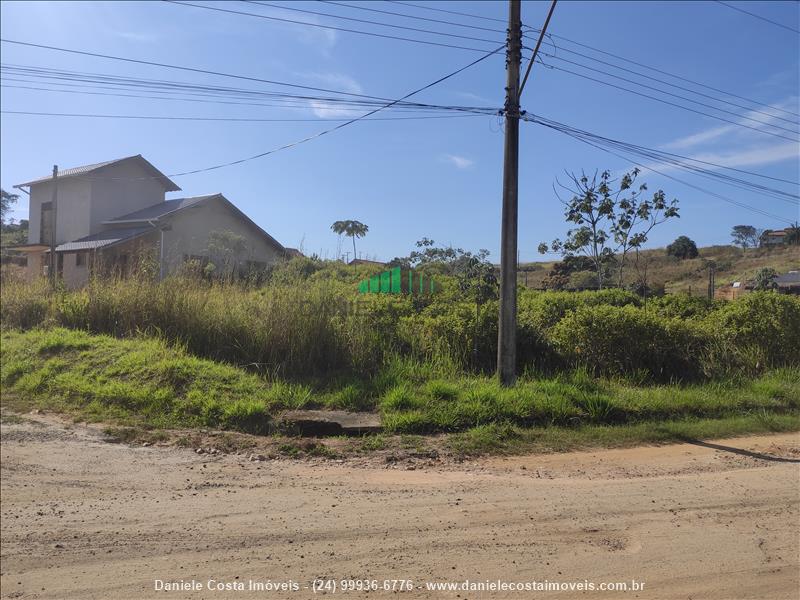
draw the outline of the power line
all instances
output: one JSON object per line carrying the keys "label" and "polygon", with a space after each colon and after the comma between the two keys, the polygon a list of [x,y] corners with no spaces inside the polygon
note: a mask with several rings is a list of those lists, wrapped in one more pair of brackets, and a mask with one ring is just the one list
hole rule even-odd
{"label": "power line", "polygon": [[289,144],[248,157],[225,163],[220,164],[205,168],[168,175],[172,177],[181,176],[205,172],[239,164],[253,160],[305,143],[341,129],[359,121],[363,120],[380,111],[390,107],[430,88],[466,70],[492,56],[504,48],[503,45],[466,65],[422,87],[415,90],[396,100],[390,102],[365,114],[313,135]]}
{"label": "power line", "polygon": [[[247,104],[257,106],[308,106],[311,101],[316,106],[334,106],[367,107],[383,104],[390,99],[355,99],[326,96],[293,94],[282,92],[259,90],[185,82],[136,78],[100,73],[68,71],[23,65],[1,64],[0,69],[4,75],[2,81],[13,81],[27,83],[38,83],[35,79],[44,79],[47,85],[115,90],[131,88],[135,91],[144,90],[161,94],[177,94],[215,98],[206,102],[229,104]],[[412,102],[401,102],[392,108],[414,111],[453,111],[483,114],[495,114],[497,109],[489,107],[474,107],[447,105],[436,105]],[[218,98],[231,98],[242,99],[267,98],[282,104],[223,102]],[[158,99],[178,99],[160,96],[136,96],[131,96]],[[46,88],[35,88],[51,91],[65,91]],[[19,77],[7,77],[8,72]],[[80,83],[62,83],[66,81]]]}
{"label": "power line", "polygon": [[730,4],[721,0],[716,0],[717,3],[737,11],[758,19],[779,27],[783,28],[796,33],[800,34],[800,30],[791,27],[781,23],[772,20],[757,14],[748,11],[738,7]]}
{"label": "power line", "polygon": [[338,19],[399,29],[435,35],[464,39],[473,41],[484,42],[495,44],[501,43],[500,40],[473,37],[425,29],[393,24],[377,21],[363,19],[304,9],[274,4],[267,2],[252,0],[241,0],[246,3],[292,11],[334,18]]}
{"label": "power line", "polygon": [[784,139],[795,142],[799,141],[795,138],[790,138],[781,134],[767,131],[715,115],[678,104],[656,97],[605,81],[553,65],[547,65],[549,68],[564,72],[608,86],[617,89],[624,91],[691,112],[716,119],[736,126],[746,128],[767,135]]}
{"label": "power line", "polygon": [[461,12],[442,9],[396,0],[385,0],[388,2],[431,11],[455,15],[495,22],[506,23],[506,21],[502,19],[483,16],[472,13]]}
{"label": "power line", "polygon": [[505,35],[506,31],[502,29],[497,29],[459,23],[452,21],[423,17],[400,12],[389,11],[350,4],[343,2],[328,0],[316,0],[322,3],[359,10],[401,17],[411,19],[437,23],[466,28],[497,33]]}
{"label": "power line", "polygon": [[[738,117],[745,120],[750,121],[785,131],[789,133],[798,134],[799,132],[795,129],[791,129],[778,125],[774,125],[758,119],[696,100],[655,87],[602,70],[587,66],[581,63],[562,58],[554,55],[543,52],[544,56],[569,64],[592,70],[594,72],[609,76],[622,81],[655,91],[705,107]],[[767,115],[773,118],[774,115]]]}
{"label": "power line", "polygon": [[[168,177],[174,177],[185,176],[219,169],[247,162],[291,148],[321,137],[363,120],[367,120],[376,113],[391,107],[446,80],[451,78],[492,56],[503,49],[505,44],[489,52],[465,66],[458,69],[424,86],[413,91],[398,99],[393,100],[364,114],[346,121],[340,124],[307,137],[257,154],[232,161],[211,166],[177,173],[169,174]],[[103,179],[122,179],[129,180],[133,178],[99,178]],[[136,178],[140,179],[153,179],[151,178]],[[27,43],[22,43],[26,45],[34,45]]]}
{"label": "power line", "polygon": [[144,60],[60,47],[8,39],[0,37],[0,42],[61,52],[138,64],[224,77],[294,88],[376,100],[388,100],[388,99],[357,93],[285,82],[204,69]]}
{"label": "power line", "polygon": [[216,7],[194,4],[187,2],[179,2],[175,0],[162,0],[165,2],[181,6],[198,8],[207,10],[252,17],[307,26],[381,38],[401,41],[476,52],[487,52],[486,48],[477,48],[417,39],[352,29],[329,25],[325,25],[259,14]]}
{"label": "power line", "polygon": [[[33,116],[69,117],[92,118],[131,119],[181,121],[211,121],[234,122],[340,122],[351,120],[347,118],[246,118],[224,117],[194,117],[172,116],[137,115],[101,114],[40,112],[8,110],[0,110],[0,114],[9,114]],[[367,121],[385,121],[443,119],[464,118],[482,116],[478,114],[471,115],[439,115],[392,117],[379,117],[363,119]]]}
{"label": "power line", "polygon": [[[661,79],[606,61],[563,47],[556,47],[561,51],[576,55],[598,63],[654,81],[703,97],[719,102],[747,110],[752,112],[797,125],[798,121],[795,119],[789,119],[770,113],[740,104],[682,86]],[[776,107],[770,107],[773,111],[788,112]],[[556,55],[547,55],[560,60],[567,60],[561,58]],[[580,65],[586,68],[594,68],[584,65]]]}
{"label": "power line", "polygon": [[[550,119],[536,115],[528,115],[528,119],[559,129],[563,129],[571,133],[620,147],[620,148],[633,151],[661,161],[670,162],[678,166],[685,166],[687,161],[716,168],[739,173],[788,184],[797,188],[800,184],[796,181],[770,176],[759,173],[686,156],[646,147],[593,133]],[[780,193],[792,198],[800,199],[800,195],[787,193],[771,188],[760,188]],[[742,180],[735,180],[740,182],[747,183]],[[716,177],[720,175],[715,173]]]}
{"label": "power line", "polygon": [[[670,175],[659,170],[652,166],[642,164],[635,161],[628,156],[621,155],[602,145],[607,138],[578,130],[565,125],[529,114],[524,116],[524,120],[536,123],[560,132],[586,144],[635,164],[641,168],[646,169],[729,203],[765,216],[787,222],[792,222],[785,218],[727,197]],[[636,155],[633,149],[622,150]]]}
{"label": "power line", "polygon": [[[585,44],[557,34],[550,34],[550,36],[567,42],[623,61],[680,80],[732,97],[788,114],[796,117],[800,117],[800,113],[789,111],[781,108],[775,107],[769,104],[755,100],[690,79],[631,59]],[[524,34],[525,37],[531,37]]]}

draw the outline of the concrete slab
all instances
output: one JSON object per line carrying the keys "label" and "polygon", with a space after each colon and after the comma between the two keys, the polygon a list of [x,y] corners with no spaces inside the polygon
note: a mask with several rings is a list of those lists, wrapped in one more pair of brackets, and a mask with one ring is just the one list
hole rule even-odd
{"label": "concrete slab", "polygon": [[361,413],[332,410],[294,410],[282,413],[278,419],[282,429],[299,435],[318,436],[347,435],[361,435],[381,432],[382,428],[380,417],[377,413]]}

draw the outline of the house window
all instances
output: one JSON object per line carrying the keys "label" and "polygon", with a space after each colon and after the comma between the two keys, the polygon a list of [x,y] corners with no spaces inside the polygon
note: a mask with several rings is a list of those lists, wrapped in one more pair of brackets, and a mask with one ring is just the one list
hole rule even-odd
{"label": "house window", "polygon": [[53,212],[52,209],[52,202],[43,202],[41,205],[40,234],[40,243],[45,244],[50,244],[53,230],[52,225]]}
{"label": "house window", "polygon": [[80,252],[76,253],[76,263],[75,261],[76,266],[81,267],[87,266],[86,265],[86,253],[84,252]]}

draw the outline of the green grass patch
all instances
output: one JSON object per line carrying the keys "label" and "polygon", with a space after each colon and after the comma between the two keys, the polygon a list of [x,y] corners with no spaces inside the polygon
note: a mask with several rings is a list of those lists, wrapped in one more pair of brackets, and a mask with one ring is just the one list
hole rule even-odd
{"label": "green grass patch", "polygon": [[[3,407],[18,411],[40,408],[69,414],[78,419],[112,424],[111,436],[120,441],[139,440],[160,441],[152,431],[167,428],[215,428],[261,435],[273,432],[273,416],[284,409],[315,408],[380,411],[386,434],[367,437],[357,445],[359,453],[387,449],[390,434],[399,435],[400,446],[422,447],[421,434],[448,433],[447,444],[456,454],[497,453],[534,449],[559,450],[587,446],[608,446],[671,441],[686,437],[708,438],[742,433],[800,429],[800,369],[787,367],[768,371],[757,378],[686,384],[642,384],[627,378],[605,379],[592,376],[586,368],[547,377],[524,375],[513,389],[501,387],[493,377],[461,373],[445,361],[424,366],[406,357],[396,357],[374,376],[342,376],[316,386],[269,379],[234,366],[193,356],[183,347],[149,336],[124,339],[61,328],[3,332],[0,356]],[[332,451],[323,444],[300,448],[288,443],[278,451],[283,455],[332,456]],[[230,438],[232,447],[242,442]]]}

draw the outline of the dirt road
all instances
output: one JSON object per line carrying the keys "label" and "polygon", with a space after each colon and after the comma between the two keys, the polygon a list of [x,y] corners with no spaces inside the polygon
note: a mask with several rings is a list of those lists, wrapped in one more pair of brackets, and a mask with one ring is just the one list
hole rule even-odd
{"label": "dirt road", "polygon": [[[793,434],[661,447],[483,460],[459,465],[395,465],[282,460],[253,462],[236,455],[208,456],[177,448],[132,447],[105,442],[97,429],[64,425],[55,419],[38,416],[2,426],[2,598],[311,598],[315,593],[307,587],[314,579],[337,582],[333,598],[566,598],[795,599],[800,595],[800,439]],[[426,582],[466,582],[501,585],[537,582],[573,586],[572,591],[440,591],[426,589]],[[194,582],[203,589],[157,592],[155,580]],[[343,592],[341,580],[377,580],[379,590]],[[384,580],[410,580],[412,591],[383,591]],[[599,591],[599,585],[644,583],[638,591]],[[297,584],[298,591],[250,591],[257,585]],[[242,585],[244,591],[208,589],[209,579],[233,588]],[[578,584],[595,586],[594,591],[577,591]]]}

